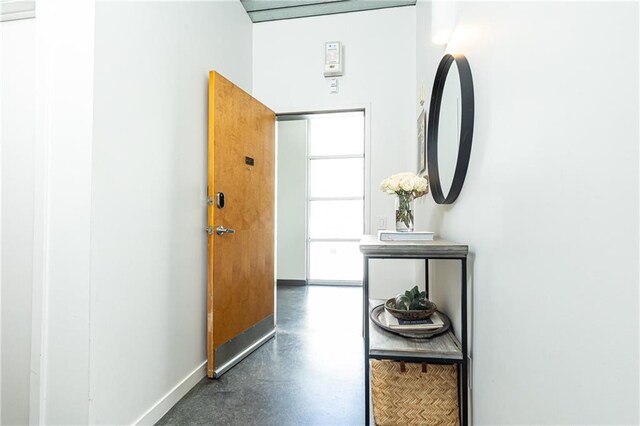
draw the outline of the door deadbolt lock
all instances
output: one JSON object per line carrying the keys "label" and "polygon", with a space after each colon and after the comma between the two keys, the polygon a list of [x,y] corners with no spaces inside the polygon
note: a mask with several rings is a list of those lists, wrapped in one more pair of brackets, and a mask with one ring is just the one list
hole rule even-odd
{"label": "door deadbolt lock", "polygon": [[225,204],[225,196],[223,192],[218,192],[216,195],[216,203],[217,207],[221,209],[224,208]]}

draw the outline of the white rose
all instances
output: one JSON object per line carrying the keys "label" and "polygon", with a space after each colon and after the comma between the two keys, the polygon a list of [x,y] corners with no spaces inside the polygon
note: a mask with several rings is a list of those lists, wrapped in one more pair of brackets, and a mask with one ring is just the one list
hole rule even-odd
{"label": "white rose", "polygon": [[390,193],[394,193],[397,192],[400,188],[400,183],[399,179],[396,175],[389,177],[389,190],[393,192]]}
{"label": "white rose", "polygon": [[405,191],[411,191],[414,189],[414,185],[411,177],[409,176],[405,176],[401,178],[400,183],[400,188]]}

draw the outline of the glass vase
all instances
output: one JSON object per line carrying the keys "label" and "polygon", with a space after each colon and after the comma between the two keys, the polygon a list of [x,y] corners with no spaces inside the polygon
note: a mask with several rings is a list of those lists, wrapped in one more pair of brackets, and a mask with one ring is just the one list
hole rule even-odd
{"label": "glass vase", "polygon": [[401,232],[414,232],[414,198],[409,194],[398,194],[396,200],[396,231]]}

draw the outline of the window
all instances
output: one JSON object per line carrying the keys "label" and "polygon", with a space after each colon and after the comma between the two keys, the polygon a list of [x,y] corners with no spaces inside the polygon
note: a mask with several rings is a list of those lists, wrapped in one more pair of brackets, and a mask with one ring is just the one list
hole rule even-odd
{"label": "window", "polygon": [[308,166],[307,201],[307,239],[308,279],[310,283],[357,283],[362,281],[362,259],[359,249],[359,241],[364,231],[364,112],[359,112],[315,114],[308,117],[308,141],[307,160]]}

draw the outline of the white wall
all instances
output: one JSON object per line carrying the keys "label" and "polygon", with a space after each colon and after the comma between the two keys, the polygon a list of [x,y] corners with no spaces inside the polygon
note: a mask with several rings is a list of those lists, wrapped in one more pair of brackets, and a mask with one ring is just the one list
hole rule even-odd
{"label": "white wall", "polygon": [[159,406],[141,420],[152,424],[189,386],[165,396],[185,378],[198,379],[204,376],[203,364],[206,359],[206,169],[208,72],[215,69],[246,90],[251,91],[252,24],[239,1],[229,2],[99,2],[96,7],[95,84],[92,199],[91,324],[91,423],[126,424],[136,421],[158,401]]}
{"label": "white wall", "polygon": [[91,142],[92,134],[94,1],[62,0],[58,2],[39,2],[36,24],[36,128],[34,218],[34,262],[32,378],[31,421],[35,423],[60,424],[82,424],[88,422],[89,374],[89,321],[90,272]]}
{"label": "white wall", "polygon": [[[371,192],[367,194],[370,204],[370,217],[364,219],[369,223],[377,224],[377,217],[386,217],[388,227],[394,226],[394,199],[378,190],[378,182],[391,174],[403,171],[415,171],[416,121],[412,104],[415,80],[415,7],[402,7],[389,9],[261,23],[254,25],[253,95],[278,113],[287,112],[304,112],[312,110],[334,110],[344,108],[367,107],[369,116]],[[387,263],[387,267],[374,263],[371,276],[373,295],[379,297],[393,295],[407,288],[415,278],[414,270],[407,264],[405,274]],[[339,79],[339,94],[330,94],[328,83],[323,76],[324,42],[337,40],[343,42],[345,75]],[[374,225],[371,232],[377,232]]]}
{"label": "white wall", "polygon": [[[456,6],[457,25],[448,50],[466,54],[472,68],[476,97],[475,130],[470,166],[461,196],[452,207],[435,206],[431,199],[419,204],[419,228],[435,230],[448,239],[468,243],[472,252],[473,328],[473,424],[637,424],[639,403],[638,382],[638,135],[638,3],[462,2]],[[443,47],[430,44],[430,4],[419,2],[417,9],[417,81],[425,80],[429,91]],[[440,267],[435,276],[451,289],[457,285],[450,267]],[[439,291],[443,306],[454,309],[455,291]]]}
{"label": "white wall", "polygon": [[306,212],[307,156],[307,127],[308,123],[305,119],[296,121],[281,121],[277,123],[277,242],[277,262],[276,275],[278,280],[306,280],[307,276],[306,269]]}
{"label": "white wall", "polygon": [[35,20],[28,20],[0,22],[0,42],[1,92],[0,118],[2,122],[0,140],[1,155],[2,209],[1,217],[2,239],[2,289],[1,321],[2,361],[0,375],[2,392],[0,424],[27,424],[29,417],[29,386],[31,347],[31,315],[33,256],[34,182],[35,119],[35,70],[36,50]]}

